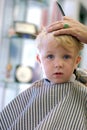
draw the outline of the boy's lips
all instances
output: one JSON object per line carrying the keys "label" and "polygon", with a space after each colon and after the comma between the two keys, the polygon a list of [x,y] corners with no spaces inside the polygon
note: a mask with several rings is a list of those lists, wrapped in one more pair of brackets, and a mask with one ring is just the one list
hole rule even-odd
{"label": "boy's lips", "polygon": [[59,74],[60,75],[64,73],[60,72],[56,72],[53,74]]}
{"label": "boy's lips", "polygon": [[56,76],[62,76],[64,74],[61,72],[57,72],[52,75]]}

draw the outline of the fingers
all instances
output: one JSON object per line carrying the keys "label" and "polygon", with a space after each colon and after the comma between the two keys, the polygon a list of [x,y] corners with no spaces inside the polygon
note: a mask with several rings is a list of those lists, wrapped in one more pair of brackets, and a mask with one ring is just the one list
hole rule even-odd
{"label": "fingers", "polygon": [[78,21],[69,17],[65,16],[63,18],[64,23],[65,22],[71,23],[69,24],[73,26],[73,27],[79,25],[80,25],[82,24]]}
{"label": "fingers", "polygon": [[62,21],[57,21],[55,22],[54,22],[47,26],[47,28],[53,27],[59,24],[61,25],[62,23]]}
{"label": "fingers", "polygon": [[46,28],[47,32],[55,31],[63,28],[64,24],[62,21],[58,22],[59,21],[55,22],[54,23],[50,25]]}
{"label": "fingers", "polygon": [[[55,34],[53,35],[57,35],[66,34],[76,36],[77,34],[77,32],[76,32],[78,29],[77,25],[78,25],[74,19],[73,21],[73,19],[66,16],[65,17],[64,15],[63,20],[55,22],[54,23],[50,25],[46,28],[47,32],[52,32]],[[70,25],[69,26],[68,28],[64,28],[65,23],[66,25]]]}
{"label": "fingers", "polygon": [[[63,20],[55,22],[54,23],[49,25],[46,29],[47,32],[50,33],[48,32],[53,32],[54,35],[58,35],[65,34],[74,36],[82,42],[87,43],[87,26],[84,25],[78,21],[66,16],[65,17],[64,15]],[[65,28],[64,29],[64,24],[69,25],[67,29],[67,27]]]}
{"label": "fingers", "polygon": [[71,27],[70,23],[73,23],[71,22],[70,21],[70,18],[65,16],[64,15],[63,20],[54,22],[48,26],[46,28],[47,32],[50,32],[62,29],[64,28],[64,24],[67,24]]}
{"label": "fingers", "polygon": [[74,35],[72,29],[68,28],[70,29],[63,29],[55,31],[52,33],[56,36],[57,35],[67,34],[68,35]]}

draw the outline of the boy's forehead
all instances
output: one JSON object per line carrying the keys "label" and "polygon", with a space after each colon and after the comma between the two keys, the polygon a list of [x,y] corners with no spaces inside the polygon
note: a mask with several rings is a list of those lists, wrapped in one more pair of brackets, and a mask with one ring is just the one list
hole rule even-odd
{"label": "boy's forehead", "polygon": [[60,37],[62,36],[58,36],[56,37],[52,35],[54,34],[51,33],[49,33],[45,35],[42,39],[43,39],[42,42],[43,45],[51,46],[52,45],[54,47],[59,47],[60,46],[66,49],[71,49],[69,50],[74,49],[75,51],[76,46],[74,45],[72,41],[68,41],[67,43],[67,40],[62,37],[64,36]]}
{"label": "boy's forehead", "polygon": [[48,33],[45,31],[41,33],[39,38],[41,39],[39,39],[41,44],[42,42],[44,44],[50,42],[54,42],[58,44],[62,44],[64,46],[69,47],[74,46],[72,47],[76,46],[75,47],[78,45],[74,45],[78,43],[70,36],[64,35],[54,36],[52,32],[50,33]]}
{"label": "boy's forehead", "polygon": [[42,40],[45,41],[45,40],[49,42],[50,41],[55,41],[55,39],[52,33],[47,33],[42,36]]}

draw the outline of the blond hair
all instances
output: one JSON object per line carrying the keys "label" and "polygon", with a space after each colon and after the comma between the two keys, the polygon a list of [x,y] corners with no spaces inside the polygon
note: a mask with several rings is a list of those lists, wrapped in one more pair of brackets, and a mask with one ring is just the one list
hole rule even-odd
{"label": "blond hair", "polygon": [[62,44],[60,45],[67,49],[69,49],[73,47],[76,49],[77,53],[78,53],[83,49],[84,45],[84,44],[80,42],[77,38],[70,35],[64,35],[66,34],[62,35],[54,36],[53,33],[48,33],[43,29],[41,33],[40,31],[40,33],[37,37],[36,39],[37,47],[39,50],[42,48],[41,44],[42,46],[42,41],[48,37],[50,36],[48,35],[52,35],[52,36],[57,42],[58,40],[58,43]]}

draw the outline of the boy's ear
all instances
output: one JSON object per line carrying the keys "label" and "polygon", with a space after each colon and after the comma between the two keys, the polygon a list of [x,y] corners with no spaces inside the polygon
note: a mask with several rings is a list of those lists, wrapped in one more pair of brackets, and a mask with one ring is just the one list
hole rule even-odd
{"label": "boy's ear", "polygon": [[75,67],[76,69],[81,60],[81,57],[79,55],[76,60],[76,65]]}
{"label": "boy's ear", "polygon": [[36,58],[36,59],[40,64],[41,62],[40,57],[37,53]]}

